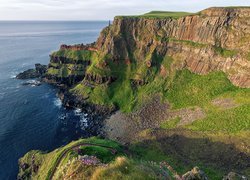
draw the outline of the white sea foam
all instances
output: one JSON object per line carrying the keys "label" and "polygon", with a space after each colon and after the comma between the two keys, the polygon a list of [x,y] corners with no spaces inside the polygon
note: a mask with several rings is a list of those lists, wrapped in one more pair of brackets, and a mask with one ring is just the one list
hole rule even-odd
{"label": "white sea foam", "polygon": [[87,114],[82,112],[83,111],[79,108],[76,108],[74,111],[74,115],[77,116],[81,117],[80,118],[79,123],[80,128],[83,130],[88,126],[88,123]]}
{"label": "white sea foam", "polygon": [[59,108],[63,107],[62,106],[62,102],[59,98],[55,98],[53,102],[55,103],[53,104]]}
{"label": "white sea foam", "polygon": [[85,130],[86,127],[88,127],[88,120],[86,116],[87,115],[83,113],[80,117],[80,126],[82,130]]}
{"label": "white sea foam", "polygon": [[82,114],[82,110],[80,108],[76,108],[74,111],[74,114],[77,116],[81,116]]}
{"label": "white sea foam", "polygon": [[18,71],[14,71],[10,73],[10,77],[11,79],[15,79],[18,73]]}
{"label": "white sea foam", "polygon": [[61,113],[58,117],[59,119],[64,120],[68,117],[68,114],[66,113],[62,114]]}
{"label": "white sea foam", "polygon": [[16,74],[14,74],[9,77],[12,79],[16,78]]}

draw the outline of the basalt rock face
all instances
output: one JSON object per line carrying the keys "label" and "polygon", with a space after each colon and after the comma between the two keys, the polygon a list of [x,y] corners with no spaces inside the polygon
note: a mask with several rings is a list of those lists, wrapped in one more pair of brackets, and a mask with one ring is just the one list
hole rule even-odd
{"label": "basalt rock face", "polygon": [[171,78],[175,76],[176,72],[179,70],[187,69],[196,74],[205,75],[211,72],[218,71],[223,71],[231,82],[237,86],[250,89],[250,8],[238,7],[240,8],[210,8],[195,14],[179,17],[166,17],[162,18],[141,16],[129,17],[116,17],[111,25],[103,29],[97,41],[91,44],[65,45],[61,45],[59,51],[55,52],[50,55],[50,62],[45,76],[46,81],[64,87],[74,93],[85,98],[90,97],[90,102],[96,104],[95,96],[91,98],[91,94],[98,94],[103,93],[106,99],[101,102],[102,106],[113,97],[114,89],[119,90],[124,83],[124,91],[128,87],[132,87],[132,91],[136,91],[137,87],[149,84],[159,77],[171,82]]}
{"label": "basalt rock face", "polygon": [[[95,45],[96,49],[102,53],[103,57],[109,55],[109,59],[117,61],[124,61],[126,64],[136,62],[136,64],[145,64],[149,68],[156,66],[158,62],[155,62],[154,56],[163,57],[169,56],[173,58],[173,62],[170,69],[180,70],[186,68],[195,73],[200,74],[206,74],[212,71],[222,71],[226,73],[230,81],[235,85],[241,87],[250,87],[250,62],[249,58],[250,46],[250,8],[209,8],[196,14],[175,19],[170,17],[166,18],[126,17],[116,17],[112,25],[103,30]],[[162,69],[167,71],[163,65]]]}
{"label": "basalt rock face", "polygon": [[46,76],[45,80],[48,82],[59,85],[64,85],[68,87],[69,87],[83,80],[83,79],[85,75],[85,71],[87,66],[90,65],[90,61],[88,60],[75,59],[62,56],[52,55],[50,55],[50,62],[48,66],[48,71],[46,72]]}
{"label": "basalt rock face", "polygon": [[35,64],[35,69],[29,69],[21,73],[16,76],[17,79],[25,79],[40,78],[44,77],[45,74],[47,70],[47,65]]}

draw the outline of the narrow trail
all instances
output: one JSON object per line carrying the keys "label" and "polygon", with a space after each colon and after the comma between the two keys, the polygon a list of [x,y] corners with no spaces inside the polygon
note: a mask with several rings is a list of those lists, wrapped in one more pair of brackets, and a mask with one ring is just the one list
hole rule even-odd
{"label": "narrow trail", "polygon": [[59,156],[55,164],[49,171],[50,172],[46,179],[47,180],[52,180],[55,173],[57,169],[57,168],[61,162],[62,159],[66,156],[68,152],[72,150],[76,150],[78,148],[82,146],[94,146],[106,148],[110,150],[113,154],[116,154],[117,150],[111,147],[103,145],[91,143],[82,143],[75,145],[63,151]]}

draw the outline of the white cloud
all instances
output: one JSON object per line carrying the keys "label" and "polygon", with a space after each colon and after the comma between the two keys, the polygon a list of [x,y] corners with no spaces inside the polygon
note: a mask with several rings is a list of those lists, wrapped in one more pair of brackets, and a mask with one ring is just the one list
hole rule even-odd
{"label": "white cloud", "polygon": [[185,11],[196,12],[205,8],[213,6],[250,6],[250,0],[153,0],[155,1],[149,0],[0,0],[0,20],[83,20],[106,19],[112,19],[116,15],[122,15],[141,14],[153,10]]}

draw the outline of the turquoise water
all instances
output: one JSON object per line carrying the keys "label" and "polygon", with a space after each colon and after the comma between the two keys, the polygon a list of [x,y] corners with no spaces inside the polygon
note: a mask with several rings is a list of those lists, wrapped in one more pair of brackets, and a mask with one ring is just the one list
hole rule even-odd
{"label": "turquoise water", "polygon": [[26,69],[34,67],[34,63],[48,64],[49,60],[49,55],[53,50],[57,50],[61,44],[91,43],[96,40],[102,28],[109,24],[106,22],[15,22],[0,22],[0,180],[16,179],[18,171],[18,158],[22,157],[26,152],[33,149],[52,150],[82,136],[86,135],[84,128],[87,124],[85,115],[77,110],[67,110],[61,106],[61,102],[56,96],[56,89],[49,85],[45,84],[35,87],[21,85],[26,81],[13,79],[16,74]]}

